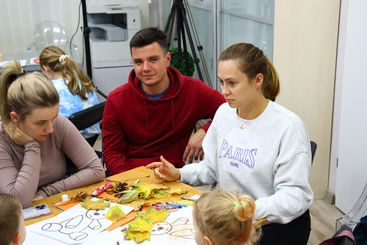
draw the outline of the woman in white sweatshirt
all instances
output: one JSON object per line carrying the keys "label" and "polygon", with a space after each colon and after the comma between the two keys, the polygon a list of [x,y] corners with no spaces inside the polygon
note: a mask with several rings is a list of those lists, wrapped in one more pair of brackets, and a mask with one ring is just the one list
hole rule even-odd
{"label": "woman in white sweatshirt", "polygon": [[308,181],[311,162],[310,140],[303,121],[294,113],[273,101],[279,93],[279,79],[274,67],[261,50],[251,44],[245,43],[238,43],[227,48],[220,56],[218,66],[218,77],[221,83],[221,90],[227,101],[218,110],[203,142],[204,158],[200,163],[187,165],[180,169],[176,169],[173,165],[161,157],[161,162],[154,162],[147,166],[153,169],[157,177],[167,181],[175,181],[180,180],[194,186],[217,183],[218,188],[243,194],[248,194],[256,200],[256,209],[254,219],[267,219],[267,224],[262,227],[262,237],[259,244],[295,244],[299,245],[307,244],[310,231],[310,218],[308,210],[313,194]]}

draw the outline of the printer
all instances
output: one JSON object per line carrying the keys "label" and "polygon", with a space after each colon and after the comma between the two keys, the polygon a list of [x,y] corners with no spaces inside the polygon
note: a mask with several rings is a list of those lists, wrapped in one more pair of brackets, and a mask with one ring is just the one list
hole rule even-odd
{"label": "printer", "polygon": [[87,19],[90,30],[90,48],[93,80],[96,86],[102,91],[107,94],[115,88],[127,81],[129,73],[133,66],[131,61],[129,44],[132,37],[137,31],[141,29],[141,12],[137,3],[128,3],[124,0],[114,1],[96,2],[87,3]]}

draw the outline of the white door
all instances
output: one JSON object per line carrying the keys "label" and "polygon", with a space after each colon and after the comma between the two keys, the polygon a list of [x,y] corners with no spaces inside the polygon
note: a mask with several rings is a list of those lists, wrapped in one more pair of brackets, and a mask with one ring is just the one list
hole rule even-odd
{"label": "white door", "polygon": [[367,29],[364,27],[367,22],[367,1],[361,0],[355,1],[342,1],[341,8],[339,41],[336,78],[336,90],[334,122],[333,145],[335,154],[331,158],[337,159],[338,165],[336,172],[335,190],[336,206],[346,214],[353,207],[367,181],[367,60]]}

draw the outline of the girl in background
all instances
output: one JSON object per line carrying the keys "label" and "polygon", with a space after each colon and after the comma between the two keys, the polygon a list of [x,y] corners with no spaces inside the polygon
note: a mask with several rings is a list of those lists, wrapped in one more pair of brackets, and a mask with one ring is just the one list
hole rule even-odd
{"label": "girl in background", "polygon": [[[60,100],[60,112],[63,116],[68,117],[72,114],[90,107],[99,103],[92,80],[88,76],[78,65],[75,61],[68,56],[61,48],[52,45],[45,48],[41,53],[39,57],[39,62],[43,72],[52,82],[59,94]],[[101,130],[98,123],[86,129],[81,131],[84,134],[100,134]]]}

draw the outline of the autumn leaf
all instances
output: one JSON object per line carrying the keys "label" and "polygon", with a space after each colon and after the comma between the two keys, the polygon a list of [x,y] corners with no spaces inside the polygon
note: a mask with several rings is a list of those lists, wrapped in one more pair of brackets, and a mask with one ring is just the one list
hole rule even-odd
{"label": "autumn leaf", "polygon": [[124,231],[125,233],[125,239],[128,240],[133,240],[138,243],[140,243],[145,240],[150,240],[150,235],[153,225],[158,222],[162,222],[165,221],[168,215],[168,211],[166,210],[157,210],[153,208],[149,208],[146,212],[140,212],[135,220],[129,223],[129,228]]}
{"label": "autumn leaf", "polygon": [[133,190],[128,190],[130,191],[126,191],[120,198],[120,203],[122,204],[131,202],[137,199],[138,198],[138,194],[139,194],[137,191]]}
{"label": "autumn leaf", "polygon": [[122,209],[119,205],[114,205],[116,206],[111,207],[105,215],[105,217],[109,220],[113,222],[115,222],[126,216]]}
{"label": "autumn leaf", "polygon": [[173,188],[175,189],[171,189],[167,190],[168,193],[173,195],[174,194],[180,195],[182,194],[186,194],[187,192],[188,191],[182,188]]}
{"label": "autumn leaf", "polygon": [[92,199],[91,197],[87,197],[83,202],[80,202],[80,205],[84,208],[88,210],[103,210],[108,207],[110,206],[110,202],[103,199],[98,199],[94,198]]}
{"label": "autumn leaf", "polygon": [[140,243],[147,240],[150,240],[150,232],[133,231],[127,230],[126,229],[124,239],[127,240],[133,240],[137,243]]}

